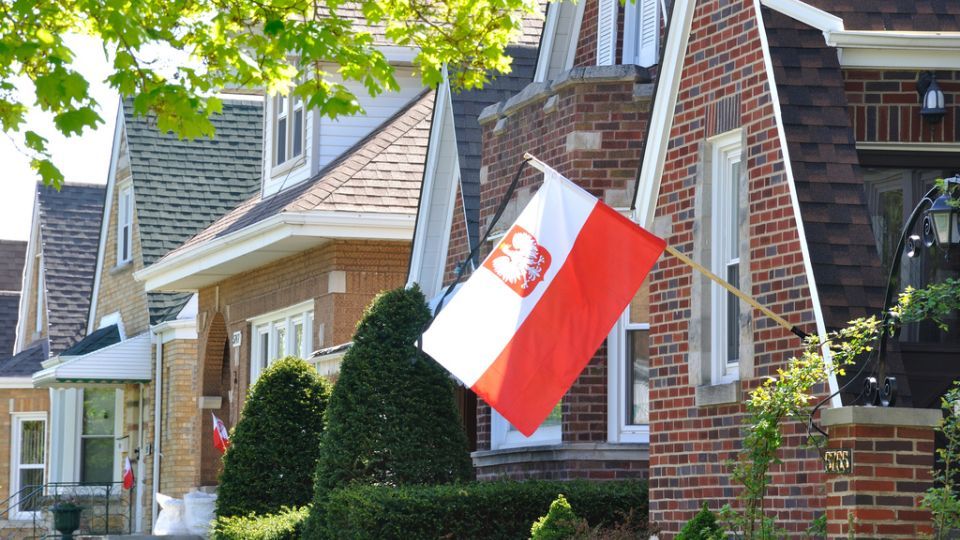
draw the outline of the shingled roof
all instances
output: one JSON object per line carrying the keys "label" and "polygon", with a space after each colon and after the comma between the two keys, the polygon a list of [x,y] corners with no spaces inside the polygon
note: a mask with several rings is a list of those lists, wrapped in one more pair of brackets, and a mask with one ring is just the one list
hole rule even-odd
{"label": "shingled roof", "polygon": [[8,358],[0,359],[0,378],[7,377],[28,377],[42,368],[42,362],[48,359],[49,355],[48,343],[46,340],[42,340],[13,356]]}
{"label": "shingled roof", "polygon": [[924,32],[950,31],[955,32],[960,26],[960,2],[951,0],[803,0],[808,4],[830,13],[842,19],[846,30],[926,31]]}
{"label": "shingled roof", "polygon": [[265,198],[259,194],[247,200],[163,259],[175,257],[180,253],[255,224],[275,215],[288,212],[323,211],[361,212],[413,215],[416,211],[431,121],[434,92],[426,90],[406,106],[311,179]]}
{"label": "shingled roof", "polygon": [[[262,161],[263,104],[259,101],[224,101],[222,114],[214,115],[211,119],[216,130],[216,137],[191,140],[182,140],[172,133],[160,133],[151,117],[134,116],[131,101],[126,100],[123,106],[127,148],[129,152],[144,266],[148,266],[179,246],[258,191],[261,179]],[[176,316],[192,295],[180,293],[148,293],[150,321],[153,325]]]}
{"label": "shingled roof", "polygon": [[39,184],[36,191],[39,208],[40,246],[42,253],[45,286],[49,343],[49,351],[55,355],[83,337],[86,328],[95,271],[103,206],[105,197],[105,187],[101,185],[79,184],[66,184],[59,190]]}
{"label": "shingled roof", "polygon": [[13,353],[18,315],[24,260],[27,243],[23,241],[0,240],[0,357]]}
{"label": "shingled roof", "polygon": [[[452,95],[451,99],[460,169],[460,184],[470,243],[471,248],[479,241],[480,187],[480,174],[482,151],[481,131],[478,118],[482,110],[488,106],[508,99],[521,91],[532,81],[536,67],[538,50],[536,46],[513,46],[507,49],[513,60],[511,73],[499,76],[481,90],[467,91]],[[525,35],[533,36],[533,29]],[[535,33],[539,37],[539,28]]]}

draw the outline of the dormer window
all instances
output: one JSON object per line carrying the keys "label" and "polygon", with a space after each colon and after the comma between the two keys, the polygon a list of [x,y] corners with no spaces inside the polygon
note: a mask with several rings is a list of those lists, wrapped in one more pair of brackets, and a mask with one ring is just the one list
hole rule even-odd
{"label": "dormer window", "polygon": [[274,101],[275,118],[274,125],[274,168],[290,163],[294,163],[303,156],[304,144],[304,109],[302,97],[291,95],[285,96],[275,96]]}
{"label": "dormer window", "polygon": [[132,236],[133,214],[133,206],[132,185],[128,184],[119,188],[118,197],[117,236],[117,267],[132,261]]}

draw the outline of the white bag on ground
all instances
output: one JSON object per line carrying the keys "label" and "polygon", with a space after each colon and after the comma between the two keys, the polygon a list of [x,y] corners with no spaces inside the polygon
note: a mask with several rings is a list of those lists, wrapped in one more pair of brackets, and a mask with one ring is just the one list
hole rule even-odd
{"label": "white bag on ground", "polygon": [[188,493],[184,497],[184,520],[187,528],[190,534],[199,535],[205,537],[209,536],[209,531],[215,518],[215,502],[218,495],[193,491]]}
{"label": "white bag on ground", "polygon": [[157,500],[160,510],[153,531],[153,535],[176,535],[187,534],[188,530],[184,518],[184,501],[158,493]]}

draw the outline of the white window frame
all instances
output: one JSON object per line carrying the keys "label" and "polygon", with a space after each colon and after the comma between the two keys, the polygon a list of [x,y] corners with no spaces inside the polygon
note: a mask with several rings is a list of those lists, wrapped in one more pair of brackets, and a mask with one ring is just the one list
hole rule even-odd
{"label": "white window frame", "polygon": [[[272,177],[276,177],[304,164],[306,160],[306,139],[307,111],[303,99],[291,93],[287,95],[275,95],[270,98],[271,110],[270,172]],[[299,154],[293,154],[293,142],[296,131],[294,125],[294,115],[298,110],[301,117],[301,129],[299,134],[301,145]],[[283,132],[284,140],[284,156],[279,155],[280,130],[279,125],[282,119],[286,121]],[[281,104],[283,104],[283,112],[281,112]]]}
{"label": "white window frame", "polygon": [[608,440],[612,443],[649,443],[649,424],[637,424],[627,423],[630,419],[627,413],[627,404],[628,394],[626,386],[629,379],[626,374],[631,363],[628,357],[627,335],[630,330],[650,330],[650,323],[634,323],[629,320],[630,310],[629,306],[618,320],[608,337]]}
{"label": "white window frame", "polygon": [[[712,204],[711,225],[711,270],[725,280],[728,267],[735,264],[740,266],[741,252],[735,258],[729,247],[731,238],[740,238],[739,224],[730,224],[734,210],[738,218],[742,218],[739,200],[732,200],[730,187],[736,182],[738,195],[742,189],[739,176],[743,174],[742,151],[742,133],[739,128],[708,139],[711,151]],[[730,293],[717,284],[711,281],[711,379],[713,384],[724,384],[739,380],[740,357],[737,362],[729,362],[726,356],[728,337],[727,311]],[[735,178],[733,173],[735,164],[740,164],[740,174]],[[737,273],[743,281],[743,271]]]}
{"label": "white window frame", "polygon": [[520,432],[511,428],[510,424],[505,418],[491,407],[491,450],[525,447],[532,446],[554,445],[562,443],[562,418],[560,423],[553,425],[539,427],[530,437],[526,437]]}
{"label": "white window frame", "polygon": [[42,333],[43,323],[44,319],[45,305],[44,292],[45,284],[43,264],[43,260],[42,255],[38,254],[36,257],[37,271],[38,280],[37,281],[37,288],[35,322],[35,333],[38,334]]}
{"label": "white window frame", "polygon": [[[296,352],[301,358],[307,359],[313,351],[314,301],[310,300],[281,310],[258,316],[248,320],[252,329],[252,339],[250,369],[250,385],[254,383],[265,369],[279,358],[277,336],[281,328],[285,333],[285,339],[284,348],[287,355],[294,353],[293,349],[296,341],[295,328],[298,323],[303,325],[304,332],[301,350]],[[263,344],[266,343],[268,357],[264,359],[262,353]]]}
{"label": "white window frame", "polygon": [[[622,63],[637,65],[643,67],[650,67],[657,64],[658,59],[660,32],[659,0],[627,0],[625,4],[624,27]],[[644,43],[644,30],[650,30]]]}
{"label": "white window frame", "polygon": [[[122,266],[132,261],[133,255],[133,210],[134,204],[132,182],[126,182],[118,188],[118,202],[116,239],[117,251],[116,255],[117,259],[117,266]],[[127,234],[123,235],[126,229]]]}
{"label": "white window frame", "polygon": [[19,511],[18,492],[21,488],[19,471],[25,467],[19,463],[20,459],[22,440],[21,434],[23,422],[34,421],[43,421],[43,463],[38,467],[30,465],[25,468],[43,468],[44,483],[49,482],[48,475],[49,452],[47,443],[49,435],[49,424],[46,412],[16,412],[11,414],[11,448],[9,478],[10,490],[9,494],[11,498],[9,506],[11,518],[15,520],[30,520],[39,516],[40,512],[28,511]]}
{"label": "white window frame", "polygon": [[[113,466],[111,483],[121,480],[121,454],[118,434],[123,433],[124,412],[123,389],[110,387],[114,392],[115,399],[114,404],[114,412],[113,445]],[[82,460],[83,416],[84,393],[86,389],[81,389],[77,394],[76,419],[76,435],[74,453],[75,465],[75,482],[82,482],[81,478],[83,465]]]}

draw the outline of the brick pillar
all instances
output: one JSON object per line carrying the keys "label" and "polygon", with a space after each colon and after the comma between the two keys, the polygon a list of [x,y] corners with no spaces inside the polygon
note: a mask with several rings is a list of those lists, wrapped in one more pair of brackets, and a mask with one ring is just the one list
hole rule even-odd
{"label": "brick pillar", "polygon": [[829,434],[828,449],[853,449],[852,472],[844,475],[830,474],[826,476],[828,535],[830,539],[847,539],[851,513],[857,538],[913,539],[925,537],[932,531],[930,513],[919,509],[919,501],[926,490],[932,485],[930,473],[934,463],[934,430],[941,418],[940,410],[870,407],[844,407],[825,411],[821,420]]}

